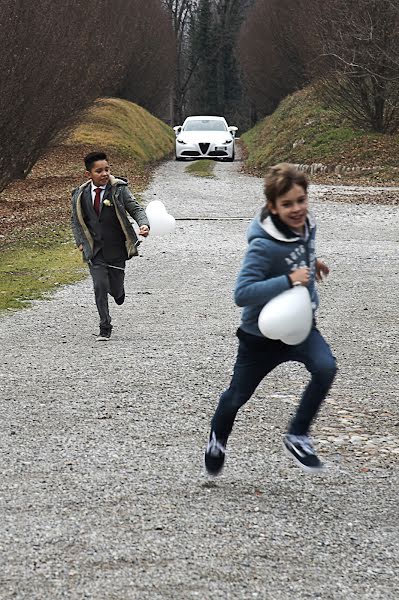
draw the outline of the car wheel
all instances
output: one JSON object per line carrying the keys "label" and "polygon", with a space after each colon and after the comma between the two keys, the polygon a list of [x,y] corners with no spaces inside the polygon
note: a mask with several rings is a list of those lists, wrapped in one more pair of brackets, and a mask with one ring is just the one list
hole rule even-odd
{"label": "car wheel", "polygon": [[225,159],[226,162],[234,162],[235,158],[235,153],[233,149],[233,153],[232,156]]}

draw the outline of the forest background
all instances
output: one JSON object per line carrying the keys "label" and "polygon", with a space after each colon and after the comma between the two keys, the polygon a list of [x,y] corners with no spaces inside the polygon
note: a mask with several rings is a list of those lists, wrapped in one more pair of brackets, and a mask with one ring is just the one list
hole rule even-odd
{"label": "forest background", "polygon": [[14,179],[26,177],[39,157],[98,97],[119,97],[137,103],[170,125],[180,124],[188,114],[221,114],[244,131],[274,111],[284,97],[309,85],[316,86],[320,100],[331,110],[344,117],[355,128],[380,134],[396,134],[399,124],[399,0],[236,0],[116,0],[66,0],[62,3],[46,0],[32,5],[22,0],[3,0],[0,23],[5,36],[0,64],[2,91],[0,102],[0,190]]}
{"label": "forest background", "polygon": [[217,0],[75,0],[28,2],[24,0],[1,0],[0,25],[4,35],[0,66],[2,93],[0,97],[0,285],[0,308],[12,308],[43,291],[83,276],[72,247],[69,228],[69,193],[82,179],[82,156],[96,146],[111,152],[113,172],[127,176],[136,194],[145,188],[151,173],[151,163],[172,154],[174,135],[170,126],[178,125],[190,114],[220,114],[241,130],[246,169],[261,176],[268,165],[285,159],[293,162],[336,183],[397,184],[399,143],[399,0]]}
{"label": "forest background", "polygon": [[34,4],[21,0],[3,0],[0,23],[6,37],[0,62],[2,93],[0,100],[0,189],[14,179],[25,177],[49,145],[99,97],[116,96],[139,104],[170,125],[180,124],[188,114],[221,114],[244,131],[272,112],[286,96],[311,84],[317,87],[319,98],[328,108],[344,116],[354,127],[382,134],[396,134],[399,124],[399,0],[259,0],[130,0],[66,0],[61,3],[48,0]]}

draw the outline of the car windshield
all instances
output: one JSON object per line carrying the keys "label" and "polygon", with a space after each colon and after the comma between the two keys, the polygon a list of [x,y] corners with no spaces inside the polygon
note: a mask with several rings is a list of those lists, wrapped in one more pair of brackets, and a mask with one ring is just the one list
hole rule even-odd
{"label": "car windshield", "polygon": [[222,120],[201,120],[191,120],[187,122],[184,126],[183,130],[186,131],[227,131],[227,128],[225,124]]}

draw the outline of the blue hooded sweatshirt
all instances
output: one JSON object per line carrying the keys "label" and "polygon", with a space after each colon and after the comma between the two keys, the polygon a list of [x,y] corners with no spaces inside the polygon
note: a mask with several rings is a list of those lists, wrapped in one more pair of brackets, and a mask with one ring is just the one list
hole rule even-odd
{"label": "blue hooded sweatshirt", "polygon": [[291,288],[291,283],[288,275],[299,268],[308,266],[310,270],[310,279],[308,287],[314,312],[319,303],[315,282],[315,264],[316,260],[315,249],[315,236],[316,228],[314,220],[308,215],[306,234],[302,237],[291,231],[274,215],[269,215],[261,221],[261,213],[256,217],[250,224],[247,235],[249,245],[238,275],[234,295],[235,302],[238,306],[243,307],[241,329],[248,333],[263,337],[258,327],[258,315],[266,303],[279,294]]}

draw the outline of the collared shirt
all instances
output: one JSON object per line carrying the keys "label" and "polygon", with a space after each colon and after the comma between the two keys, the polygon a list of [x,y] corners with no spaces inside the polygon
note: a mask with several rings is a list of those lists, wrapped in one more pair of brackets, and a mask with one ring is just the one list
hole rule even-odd
{"label": "collared shirt", "polygon": [[100,205],[102,205],[103,197],[104,197],[104,193],[106,186],[96,186],[92,181],[91,183],[91,194],[93,206],[94,206],[95,194],[96,196],[95,190],[99,187],[101,188],[100,201]]}

